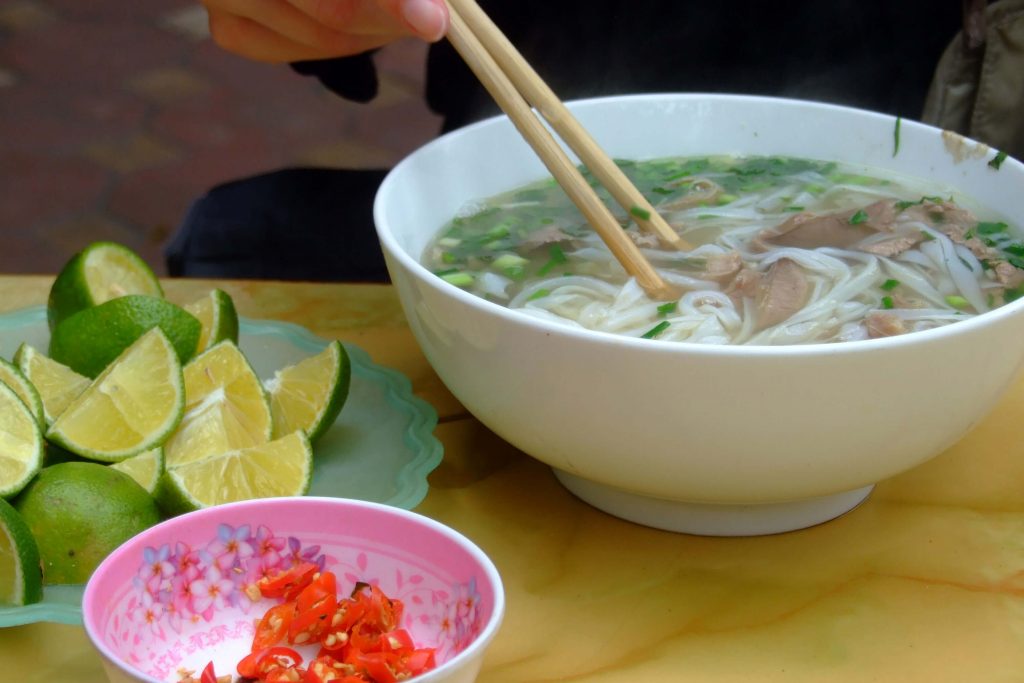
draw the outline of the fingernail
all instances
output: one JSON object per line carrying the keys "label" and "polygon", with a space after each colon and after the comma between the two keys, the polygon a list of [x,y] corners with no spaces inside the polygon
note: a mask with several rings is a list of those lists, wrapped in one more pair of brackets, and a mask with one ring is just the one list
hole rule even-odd
{"label": "fingernail", "polygon": [[414,31],[423,38],[431,42],[439,40],[443,37],[447,29],[447,14],[443,8],[430,0],[408,0],[403,7],[403,16],[405,20]]}

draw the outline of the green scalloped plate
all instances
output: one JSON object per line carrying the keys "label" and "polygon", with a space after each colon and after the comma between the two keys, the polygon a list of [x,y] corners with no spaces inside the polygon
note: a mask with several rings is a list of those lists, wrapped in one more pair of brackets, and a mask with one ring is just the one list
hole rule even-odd
{"label": "green scalloped plate", "polygon": [[[351,343],[344,343],[352,368],[349,397],[336,422],[314,446],[315,464],[310,495],[361,499],[411,509],[424,499],[428,489],[427,477],[442,460],[443,447],[433,434],[438,418],[432,406],[412,394],[410,382],[402,373],[374,364],[366,352]],[[282,322],[241,318],[239,346],[263,380],[272,376],[274,371],[322,350],[327,342],[299,326]],[[80,625],[82,585],[46,586],[41,603],[20,607],[0,607],[0,628],[42,621]],[[20,343],[27,342],[45,353],[49,342],[45,307],[39,306],[0,315],[0,356],[10,359]]]}

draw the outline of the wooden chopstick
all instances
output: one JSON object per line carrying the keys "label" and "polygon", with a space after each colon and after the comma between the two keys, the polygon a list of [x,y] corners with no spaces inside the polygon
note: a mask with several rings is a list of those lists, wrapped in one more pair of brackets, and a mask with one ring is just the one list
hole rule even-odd
{"label": "wooden chopstick", "polygon": [[536,153],[563,189],[606,244],[614,256],[652,299],[665,300],[678,298],[678,290],[664,280],[642,254],[548,130],[534,114],[530,105],[477,37],[475,27],[470,28],[460,10],[466,3],[459,0],[449,0],[450,27],[448,39]]}
{"label": "wooden chopstick", "polygon": [[692,249],[662,217],[615,163],[604,151],[515,47],[474,0],[448,0],[449,6],[454,8],[495,60],[529,104],[537,110],[637,224],[643,230],[657,236],[664,246],[684,250]]}

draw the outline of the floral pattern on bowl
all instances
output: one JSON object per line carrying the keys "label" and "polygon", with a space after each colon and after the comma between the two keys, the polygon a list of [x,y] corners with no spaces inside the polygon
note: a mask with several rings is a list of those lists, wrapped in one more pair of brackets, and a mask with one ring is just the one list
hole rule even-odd
{"label": "floral pattern on bowl", "polygon": [[[492,620],[500,597],[481,585],[488,579],[446,538],[442,544],[416,528],[415,514],[374,505],[349,501],[360,512],[383,510],[403,524],[384,529],[382,538],[332,529],[299,529],[286,515],[260,514],[251,522],[237,516],[209,525],[182,526],[180,517],[155,527],[120,549],[105,562],[119,565],[119,571],[107,571],[101,598],[87,608],[86,621],[109,655],[156,681],[178,681],[183,670],[196,671],[212,660],[218,671],[229,672],[250,649],[256,620],[278,601],[251,597],[256,581],[301,562],[312,562],[337,574],[339,594],[346,594],[357,581],[374,585],[405,604],[403,623],[419,646],[436,647],[439,666],[455,657],[479,638]],[[179,534],[150,533],[177,522]],[[214,509],[192,514],[213,516]]]}

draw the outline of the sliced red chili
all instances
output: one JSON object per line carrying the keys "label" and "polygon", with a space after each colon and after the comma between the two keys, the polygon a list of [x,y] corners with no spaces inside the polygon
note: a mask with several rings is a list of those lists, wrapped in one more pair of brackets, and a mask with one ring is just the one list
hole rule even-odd
{"label": "sliced red chili", "polygon": [[299,612],[308,609],[325,597],[329,597],[334,598],[337,602],[336,576],[331,572],[323,572],[315,574],[311,582],[301,591],[296,600],[296,606]]}
{"label": "sliced red chili", "polygon": [[300,563],[290,568],[258,580],[257,585],[263,597],[282,597],[286,600],[294,600],[303,589],[312,582],[314,576],[318,570],[317,564],[309,563]]}
{"label": "sliced red chili", "polygon": [[316,603],[304,610],[297,610],[288,630],[288,639],[291,644],[311,644],[319,642],[321,637],[330,625],[332,618],[336,611],[337,605],[337,598],[332,594],[324,596]]}
{"label": "sliced red chili", "polygon": [[295,602],[287,602],[270,608],[257,625],[251,649],[255,651],[265,649],[284,641],[295,612]]}
{"label": "sliced red chili", "polygon": [[213,662],[211,661],[206,666],[201,673],[200,683],[217,683],[217,677],[214,670]]}
{"label": "sliced red chili", "polygon": [[358,664],[375,683],[397,683],[398,679],[392,665],[395,660],[393,655],[387,653],[376,652],[374,653],[361,653],[356,656]]}

